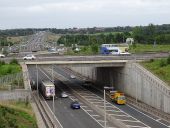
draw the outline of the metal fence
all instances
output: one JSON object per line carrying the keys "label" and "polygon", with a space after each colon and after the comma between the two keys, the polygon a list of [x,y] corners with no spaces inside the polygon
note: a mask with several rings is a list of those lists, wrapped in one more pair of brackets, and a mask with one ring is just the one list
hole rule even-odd
{"label": "metal fence", "polygon": [[24,81],[29,78],[28,72],[20,72],[18,73],[12,74],[1,77],[0,78],[0,90],[8,89],[12,90],[10,89],[15,89],[24,88]]}

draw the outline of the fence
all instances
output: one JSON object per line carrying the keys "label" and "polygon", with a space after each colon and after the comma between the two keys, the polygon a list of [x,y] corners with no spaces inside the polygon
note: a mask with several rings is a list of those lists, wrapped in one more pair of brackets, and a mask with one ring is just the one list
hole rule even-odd
{"label": "fence", "polygon": [[12,74],[1,77],[0,78],[0,90],[4,90],[9,89],[7,90],[15,89],[24,88],[24,82],[22,82],[26,80],[25,79],[29,78],[29,76],[28,72],[20,72],[18,73]]}

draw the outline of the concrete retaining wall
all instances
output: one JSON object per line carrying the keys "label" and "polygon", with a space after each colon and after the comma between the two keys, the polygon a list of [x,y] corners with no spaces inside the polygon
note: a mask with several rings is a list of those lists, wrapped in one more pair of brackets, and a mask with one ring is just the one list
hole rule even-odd
{"label": "concrete retaining wall", "polygon": [[147,104],[163,111],[167,113],[170,113],[170,88],[162,81],[144,68],[138,64],[129,62],[123,68],[121,67],[97,67],[99,68],[91,67],[81,67],[83,66],[77,67],[71,67],[71,69],[87,77],[88,77],[94,81],[98,82],[102,86],[104,86],[109,85],[114,86],[119,90],[124,92],[128,95],[133,97]]}
{"label": "concrete retaining wall", "polygon": [[123,91],[127,94],[147,104],[163,111],[167,113],[170,113],[170,88],[164,82],[147,70],[138,64],[134,63],[127,63],[125,67],[118,71],[117,69],[116,72],[118,72],[113,75],[117,77],[113,77],[115,82],[117,83],[116,86],[118,89]]}
{"label": "concrete retaining wall", "polygon": [[0,99],[1,101],[10,100],[21,100],[25,101],[27,98],[30,99],[31,99],[30,91],[26,90],[22,89],[24,90],[20,90],[6,91],[0,91]]}

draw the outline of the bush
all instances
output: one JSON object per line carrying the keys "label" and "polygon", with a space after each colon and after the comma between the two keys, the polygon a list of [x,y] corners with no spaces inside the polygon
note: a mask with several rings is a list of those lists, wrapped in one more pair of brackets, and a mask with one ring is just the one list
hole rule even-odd
{"label": "bush", "polygon": [[19,60],[13,59],[10,61],[10,64],[17,64],[18,65],[19,64],[18,61]]}
{"label": "bush", "polygon": [[148,61],[153,62],[154,62],[154,59],[151,59]]}
{"label": "bush", "polygon": [[0,66],[3,65],[5,65],[5,62],[4,61],[0,61]]}
{"label": "bush", "polygon": [[169,57],[167,59],[167,64],[170,64],[170,54]]}
{"label": "bush", "polygon": [[162,59],[161,60],[159,64],[160,67],[163,67],[167,65],[166,61]]}

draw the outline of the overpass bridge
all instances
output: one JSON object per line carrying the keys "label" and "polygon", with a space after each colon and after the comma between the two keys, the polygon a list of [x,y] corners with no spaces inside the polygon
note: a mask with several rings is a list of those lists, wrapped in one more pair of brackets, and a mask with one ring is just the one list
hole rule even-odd
{"label": "overpass bridge", "polygon": [[100,60],[96,61],[98,60],[94,61],[78,61],[80,60],[76,61],[69,61],[65,60],[67,61],[32,61],[28,62],[30,61],[25,62],[26,65],[51,65],[66,66],[73,66],[80,67],[78,66],[87,67],[124,67],[125,65],[128,61],[129,60]]}

